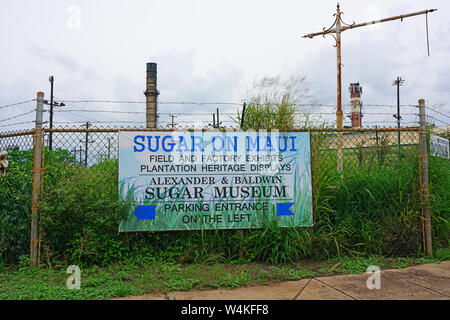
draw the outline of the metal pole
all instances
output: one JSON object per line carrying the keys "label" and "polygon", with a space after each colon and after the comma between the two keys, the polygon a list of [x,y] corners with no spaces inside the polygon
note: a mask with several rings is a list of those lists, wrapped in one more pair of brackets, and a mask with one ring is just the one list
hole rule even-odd
{"label": "metal pole", "polygon": [[[312,33],[301,36],[304,38],[312,38],[316,36],[330,34],[335,37],[337,50],[337,77],[338,81],[337,98],[337,109],[336,113],[337,121],[337,129],[342,131],[342,120],[341,97],[341,32],[346,30],[379,23],[396,20],[423,14],[436,11],[436,9],[425,10],[408,14],[390,17],[384,19],[376,20],[358,24],[354,23],[350,25],[341,25],[341,16],[340,7],[338,3],[336,14],[336,19],[333,25],[328,29],[321,32]],[[338,132],[337,161],[338,171],[343,171],[343,136],[342,132]],[[335,28],[333,28],[335,23]]]}
{"label": "metal pole", "polygon": [[35,132],[33,136],[33,159],[32,182],[32,193],[31,216],[30,252],[31,267],[36,267],[38,263],[38,254],[39,232],[39,215],[38,211],[39,195],[41,189],[42,159],[42,146],[43,132],[42,128],[43,116],[44,92],[38,92],[37,95],[36,120],[35,127]]}
{"label": "metal pole", "polygon": [[[340,11],[340,7],[338,3],[337,7],[336,18],[336,37],[337,59],[337,112],[336,110],[337,128],[338,130],[342,130],[343,126],[342,97],[341,96],[341,28]],[[338,172],[342,172],[343,168],[343,132],[338,132],[339,140],[337,148],[337,164]]]}
{"label": "metal pole", "polygon": [[[53,103],[54,105],[53,98],[53,93],[54,77],[50,75],[49,80],[51,85],[51,89],[50,106],[50,111],[49,128],[52,129],[53,127]],[[49,135],[49,150],[52,150],[52,133],[50,130]]]}
{"label": "metal pole", "polygon": [[[89,133],[90,132],[86,131],[85,150],[85,157],[84,161],[85,167],[87,167],[88,151],[88,139]],[[86,122],[86,129],[90,128],[89,127],[89,122]]]}
{"label": "metal pole", "polygon": [[[397,125],[399,129],[400,127],[400,96],[399,89],[401,82],[402,81],[400,77],[397,77],[396,83],[397,85]],[[400,138],[400,130],[398,133],[398,144],[399,150],[400,152],[400,147],[401,143]]]}
{"label": "metal pole", "polygon": [[420,156],[419,154],[421,169],[421,206],[423,214],[424,225],[425,233],[425,242],[426,252],[432,256],[432,233],[431,218],[429,198],[429,181],[428,166],[427,143],[427,137],[425,111],[425,99],[419,99],[419,112],[420,122],[419,120],[420,127],[419,136]]}
{"label": "metal pole", "polygon": [[429,47],[429,43],[428,28],[428,12],[425,14],[426,18],[426,27],[427,43],[427,50],[428,56],[430,56]]}
{"label": "metal pole", "polygon": [[110,159],[110,144],[111,146],[110,142],[111,138],[109,136],[108,141],[108,159]]}
{"label": "metal pole", "polygon": [[[386,22],[401,19],[402,21],[405,17],[406,18],[418,15],[425,14],[432,12],[437,11],[437,9],[427,9],[429,10],[425,10],[408,14],[400,15],[382,19],[378,20],[375,20],[357,24],[352,24],[347,26],[343,26],[340,31],[345,31],[349,29],[352,29],[365,26],[373,25],[373,24]],[[312,33],[301,36],[304,38],[312,38],[316,36],[321,35],[334,33],[337,31],[334,29],[330,28],[330,29],[320,32]]]}
{"label": "metal pole", "polygon": [[241,130],[244,124],[244,120],[246,105],[245,101],[243,104],[243,107],[241,119],[241,125],[240,123],[241,128]]}
{"label": "metal pole", "polygon": [[376,142],[377,147],[378,145],[379,140],[378,135],[377,125],[375,125],[375,128]]}
{"label": "metal pole", "polygon": [[174,118],[177,117],[173,114],[171,114],[171,120],[172,118],[171,122],[171,126],[173,130],[175,126]]}
{"label": "metal pole", "polygon": [[217,128],[220,128],[219,115],[219,108],[216,109],[217,115]]}

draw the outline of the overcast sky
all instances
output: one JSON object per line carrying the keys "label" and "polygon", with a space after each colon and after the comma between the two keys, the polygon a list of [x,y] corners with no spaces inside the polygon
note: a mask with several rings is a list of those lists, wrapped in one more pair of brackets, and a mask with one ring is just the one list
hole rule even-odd
{"label": "overcast sky", "polygon": [[[0,106],[35,98],[37,91],[44,91],[47,99],[50,94],[49,74],[55,77],[55,98],[62,100],[121,100],[144,101],[146,62],[158,63],[158,86],[160,101],[242,102],[255,81],[264,77],[305,77],[304,88],[309,90],[305,103],[336,104],[336,50],[333,37],[301,38],[304,34],[321,31],[333,24],[337,1],[264,0],[216,1],[212,0],[170,1],[143,0],[117,1],[30,1],[3,1],[0,13],[0,75]],[[341,0],[340,4],[344,23],[357,23],[434,8],[439,10],[428,14],[430,57],[427,52],[425,15],[349,30],[342,33],[342,85],[343,103],[349,103],[348,85],[359,81],[363,88],[363,99],[366,125],[373,125],[377,120],[394,126],[392,115],[378,116],[369,114],[377,112],[395,113],[397,109],[377,107],[369,104],[396,105],[396,88],[391,84],[398,75],[406,81],[401,88],[401,104],[416,104],[419,98],[424,98],[428,106],[444,114],[434,113],[436,126],[449,124],[450,62],[450,4],[447,0],[385,1],[365,1]],[[34,120],[34,113],[5,121],[1,121],[33,109],[36,102],[26,104],[0,109],[0,131],[32,127],[33,123],[16,126],[4,126],[12,123]],[[124,119],[144,121],[144,115],[126,115],[58,112],[53,121],[86,121]],[[100,104],[72,103],[63,108],[145,111],[145,104]],[[160,112],[214,112],[217,106],[160,105]],[[415,121],[417,117],[407,115],[418,110],[404,107],[405,122]],[[220,106],[221,112],[235,112],[236,106]],[[329,119],[334,120],[334,108],[321,108],[331,113]],[[178,116],[176,121],[187,121],[188,117]],[[344,124],[351,123],[347,117]]]}

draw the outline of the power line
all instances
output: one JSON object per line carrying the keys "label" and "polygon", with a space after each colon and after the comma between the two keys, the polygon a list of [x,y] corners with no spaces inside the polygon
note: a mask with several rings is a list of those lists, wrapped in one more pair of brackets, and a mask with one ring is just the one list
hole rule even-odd
{"label": "power line", "polygon": [[435,86],[430,86],[427,84],[415,81],[406,80],[406,85],[410,87],[417,88],[433,90],[439,91],[450,92],[450,86],[441,86],[443,85]]}
{"label": "power line", "polygon": [[[406,80],[407,83],[411,83],[419,85],[427,85],[427,83],[425,83],[413,80]],[[439,86],[435,86],[437,87],[446,88],[450,90],[450,86],[440,85]]]}

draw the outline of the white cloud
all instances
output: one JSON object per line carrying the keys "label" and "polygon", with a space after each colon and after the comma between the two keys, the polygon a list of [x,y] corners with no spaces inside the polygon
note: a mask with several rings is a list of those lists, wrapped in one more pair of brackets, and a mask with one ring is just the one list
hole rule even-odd
{"label": "white cloud", "polygon": [[[158,82],[161,100],[239,100],[256,79],[266,76],[306,76],[308,87],[315,96],[312,101],[323,103],[336,103],[336,53],[332,38],[305,39],[300,37],[307,33],[320,31],[332,24],[336,1],[304,2],[293,0],[271,1],[240,1],[214,2],[205,0],[191,1],[68,1],[22,1],[6,2],[0,14],[1,57],[0,105],[34,97],[39,89],[49,94],[48,75],[55,75],[55,96],[77,99],[133,99],[144,100],[146,62],[158,62]],[[357,23],[432,8],[440,9],[428,15],[431,57],[426,56],[425,16],[420,16],[347,31],[342,34],[343,100],[348,100],[347,86],[350,82],[360,81],[364,88],[363,101],[373,103],[395,103],[395,91],[390,82],[397,76],[422,83],[421,88],[402,87],[402,101],[415,104],[421,96],[431,103],[448,101],[449,90],[434,90],[437,86],[448,83],[449,41],[450,24],[446,14],[450,6],[445,0],[395,1],[379,0],[368,3],[354,0],[341,0],[344,21]],[[80,29],[67,28],[68,8],[74,5],[80,8]],[[206,108],[197,106],[173,106],[171,110],[198,111]],[[82,119],[75,116],[63,115],[68,119]],[[101,104],[99,108],[110,108]]]}

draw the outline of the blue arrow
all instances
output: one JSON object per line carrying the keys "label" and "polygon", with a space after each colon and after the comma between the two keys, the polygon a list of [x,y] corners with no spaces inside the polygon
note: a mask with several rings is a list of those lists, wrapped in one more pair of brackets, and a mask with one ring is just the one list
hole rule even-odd
{"label": "blue arrow", "polygon": [[291,215],[293,216],[294,214],[290,209],[294,203],[277,203],[277,216],[287,216]]}
{"label": "blue arrow", "polygon": [[153,205],[141,205],[136,208],[134,212],[135,216],[140,220],[154,220],[155,218],[155,206]]}

